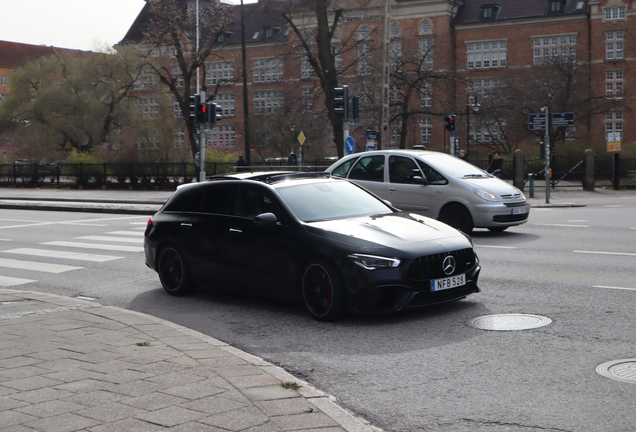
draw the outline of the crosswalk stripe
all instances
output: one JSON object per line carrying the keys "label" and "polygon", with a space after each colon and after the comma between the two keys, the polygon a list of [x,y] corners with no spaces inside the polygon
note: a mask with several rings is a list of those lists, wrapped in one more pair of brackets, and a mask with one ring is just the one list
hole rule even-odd
{"label": "crosswalk stripe", "polygon": [[35,282],[35,280],[26,279],[18,278],[14,278],[10,277],[0,276],[0,286],[7,287],[25,284],[33,282]]}
{"label": "crosswalk stripe", "polygon": [[104,244],[86,243],[63,241],[53,241],[51,242],[45,242],[39,244],[54,246],[71,247],[91,249],[111,250],[115,251],[132,252],[143,252],[145,248],[134,246],[128,246],[112,245]]}
{"label": "crosswalk stripe", "polygon": [[6,250],[0,252],[33,256],[57,258],[74,260],[96,262],[104,262],[123,258],[124,257],[101,255],[91,254],[72,252],[52,250],[25,248],[17,248],[19,249]]}
{"label": "crosswalk stripe", "polygon": [[122,242],[139,243],[143,243],[143,239],[137,238],[114,237],[110,236],[84,236],[80,237],[77,237],[77,239],[85,240],[106,241]]}
{"label": "crosswalk stripe", "polygon": [[51,273],[60,273],[73,270],[81,269],[84,267],[79,267],[64,265],[27,261],[17,260],[4,258],[0,258],[0,267],[12,268],[24,270],[30,270]]}
{"label": "crosswalk stripe", "polygon": [[144,230],[136,231],[119,231],[109,232],[106,234],[121,235],[128,235],[143,236],[145,232],[145,228]]}

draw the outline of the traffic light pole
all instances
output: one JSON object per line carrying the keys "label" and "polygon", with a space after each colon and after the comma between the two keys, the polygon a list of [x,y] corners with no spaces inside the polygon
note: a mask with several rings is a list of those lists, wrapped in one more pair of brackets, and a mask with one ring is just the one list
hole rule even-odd
{"label": "traffic light pole", "polygon": [[[200,133],[199,145],[200,165],[199,181],[203,183],[206,179],[206,173],[205,169],[206,161],[206,156],[205,152],[206,148],[206,133],[202,130]],[[205,91],[200,93],[202,103],[205,104],[206,102]]]}
{"label": "traffic light pole", "polygon": [[549,111],[549,107],[545,106],[541,111],[545,111],[545,135],[544,139],[545,145],[545,176],[546,182],[545,203],[548,204],[550,203],[550,178],[551,180],[550,171],[550,133],[551,117]]}

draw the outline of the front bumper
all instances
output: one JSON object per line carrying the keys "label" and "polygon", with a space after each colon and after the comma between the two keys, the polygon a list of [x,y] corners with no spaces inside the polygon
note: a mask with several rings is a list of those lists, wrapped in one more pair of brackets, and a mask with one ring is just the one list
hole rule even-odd
{"label": "front bumper", "polygon": [[520,202],[510,202],[486,204],[479,204],[474,206],[474,211],[471,212],[473,219],[474,226],[480,228],[486,228],[504,226],[513,226],[522,224],[528,221],[530,210],[530,204],[525,200]]}

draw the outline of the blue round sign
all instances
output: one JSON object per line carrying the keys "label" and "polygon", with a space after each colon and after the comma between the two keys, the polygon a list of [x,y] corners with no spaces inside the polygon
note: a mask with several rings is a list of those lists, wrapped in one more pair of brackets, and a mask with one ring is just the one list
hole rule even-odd
{"label": "blue round sign", "polygon": [[346,138],[345,145],[345,150],[347,154],[353,154],[355,151],[355,144],[354,139],[350,136]]}

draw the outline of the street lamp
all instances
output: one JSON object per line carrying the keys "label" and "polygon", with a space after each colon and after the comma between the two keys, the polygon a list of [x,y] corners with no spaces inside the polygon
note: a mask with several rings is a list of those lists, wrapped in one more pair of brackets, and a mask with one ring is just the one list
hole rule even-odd
{"label": "street lamp", "polygon": [[467,94],[467,101],[466,112],[467,126],[466,155],[470,158],[470,111],[478,112],[481,106],[477,100],[477,94],[473,91],[469,91]]}

